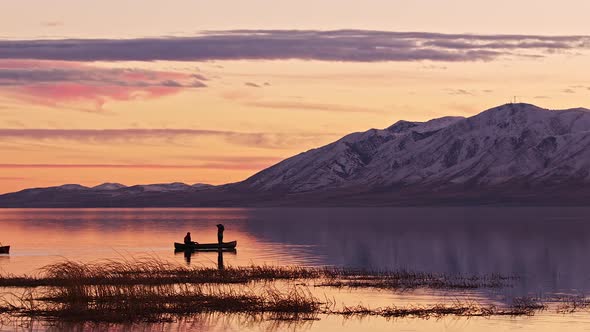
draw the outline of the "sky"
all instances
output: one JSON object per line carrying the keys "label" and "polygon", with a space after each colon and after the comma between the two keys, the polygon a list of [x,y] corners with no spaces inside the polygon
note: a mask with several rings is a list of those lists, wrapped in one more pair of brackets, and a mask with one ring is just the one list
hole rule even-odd
{"label": "sky", "polygon": [[224,184],[241,180],[287,157],[331,142],[349,133],[389,126],[399,120],[423,121],[447,115],[470,116],[513,99],[552,109],[590,106],[590,28],[586,20],[590,7],[589,0],[537,1],[398,0],[278,1],[255,0],[243,1],[133,1],[21,0],[3,2],[0,20],[0,193],[76,182],[90,187],[105,182],[119,182],[127,185],[172,182]]}

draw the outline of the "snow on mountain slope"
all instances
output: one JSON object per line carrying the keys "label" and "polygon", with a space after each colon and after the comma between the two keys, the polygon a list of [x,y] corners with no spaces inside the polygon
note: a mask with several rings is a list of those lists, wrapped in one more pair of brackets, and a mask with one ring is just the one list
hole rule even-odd
{"label": "snow on mountain slope", "polygon": [[77,184],[65,184],[63,185],[62,185],[55,187],[56,189],[65,190],[85,190],[90,188]]}
{"label": "snow on mountain slope", "polygon": [[297,193],[320,190],[343,189],[349,187],[371,190],[402,185],[434,186],[438,188],[453,184],[488,186],[516,182],[530,184],[550,182],[554,183],[566,181],[590,181],[590,111],[582,108],[557,111],[546,110],[529,104],[507,104],[483,112],[470,118],[446,117],[422,123],[416,122],[400,121],[384,130],[372,129],[366,132],[350,134],[331,144],[299,154],[261,172],[244,181],[243,185],[260,191],[275,190]]}
{"label": "snow on mountain slope", "polygon": [[116,190],[127,187],[125,185],[118,183],[109,183],[107,182],[93,187],[90,189],[97,190]]}
{"label": "snow on mountain slope", "polygon": [[191,186],[191,187],[198,190],[203,190],[210,189],[216,186],[213,185],[204,183],[196,183]]}
{"label": "snow on mountain slope", "polygon": [[128,188],[133,189],[138,188],[144,191],[166,192],[167,191],[187,191],[193,189],[191,186],[184,183],[178,182],[172,183],[153,184],[143,185],[137,185]]}

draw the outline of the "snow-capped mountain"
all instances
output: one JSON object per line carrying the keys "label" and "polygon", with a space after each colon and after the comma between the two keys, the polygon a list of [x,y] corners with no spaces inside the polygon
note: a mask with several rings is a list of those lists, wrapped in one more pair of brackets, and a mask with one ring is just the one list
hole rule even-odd
{"label": "snow-capped mountain", "polygon": [[105,183],[92,187],[93,190],[116,190],[127,187],[125,185],[118,183],[107,183],[109,182]]}
{"label": "snow-capped mountain", "polygon": [[185,191],[193,189],[191,186],[184,183],[178,182],[173,183],[164,183],[158,184],[138,185],[130,187],[128,188],[132,189],[139,189],[143,191],[150,192],[158,192],[181,191]]}
{"label": "snow-capped mountain", "polygon": [[219,186],[201,184],[189,185],[182,183],[125,186],[107,183],[93,188],[76,185],[29,189],[15,193],[0,195],[0,207],[41,207],[164,206],[248,206],[283,205],[354,205],[493,204],[564,204],[587,205],[586,197],[590,197],[590,110],[581,108],[564,110],[547,110],[528,104],[506,104],[467,118],[459,117],[445,117],[424,122],[399,121],[384,129],[376,129],[350,134],[333,143],[296,155],[262,171],[241,182]]}
{"label": "snow-capped mountain", "polygon": [[452,185],[467,185],[481,187],[519,183],[529,185],[568,182],[590,182],[590,110],[580,108],[565,110],[547,110],[528,104],[507,104],[485,111],[470,118],[448,117],[422,122],[400,121],[383,130],[372,129],[366,132],[350,134],[331,144],[296,155],[251,177],[243,183],[256,191],[276,190],[291,193],[299,193],[352,188],[359,190],[385,190],[390,187],[428,186],[437,189]]}
{"label": "snow-capped mountain", "polygon": [[84,190],[89,189],[88,187],[77,184],[65,184],[55,187],[56,188],[62,190]]}

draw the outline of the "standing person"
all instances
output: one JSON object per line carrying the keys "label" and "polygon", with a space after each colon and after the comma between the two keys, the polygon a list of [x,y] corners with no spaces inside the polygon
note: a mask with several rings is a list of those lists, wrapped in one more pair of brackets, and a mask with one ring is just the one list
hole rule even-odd
{"label": "standing person", "polygon": [[222,224],[217,224],[218,232],[218,243],[221,245],[223,241],[223,237],[224,227]]}

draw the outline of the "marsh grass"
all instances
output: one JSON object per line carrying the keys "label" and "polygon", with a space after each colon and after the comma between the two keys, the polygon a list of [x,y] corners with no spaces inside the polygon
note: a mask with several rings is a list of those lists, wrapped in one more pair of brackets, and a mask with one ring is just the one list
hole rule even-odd
{"label": "marsh grass", "polygon": [[347,317],[355,317],[378,316],[389,318],[398,318],[411,317],[427,319],[432,317],[439,318],[450,315],[455,316],[469,317],[510,316],[533,316],[536,312],[546,309],[545,305],[534,300],[524,300],[522,299],[507,307],[499,307],[494,305],[482,306],[475,302],[467,302],[457,301],[451,304],[438,304],[427,306],[411,306],[403,307],[391,306],[373,309],[362,305],[350,307],[345,306],[341,311],[333,312]]}
{"label": "marsh grass", "polygon": [[253,315],[267,314],[275,319],[287,320],[310,319],[319,312],[321,303],[305,289],[296,287],[283,291],[267,287],[263,292],[257,293],[253,291],[224,287],[196,285],[127,285],[123,286],[105,285],[81,285],[83,286],[50,288],[36,294],[32,302],[25,296],[14,298],[10,304],[5,306],[5,313],[23,316],[40,317],[51,319],[96,322],[160,322],[202,313],[237,313]]}
{"label": "marsh grass", "polygon": [[557,312],[564,314],[572,313],[590,309],[590,299],[583,296],[562,296],[558,297],[554,297],[550,300],[557,303]]}
{"label": "marsh grass", "polygon": [[345,271],[341,274],[326,274],[326,279],[316,284],[317,287],[356,288],[371,288],[397,290],[409,290],[419,288],[442,289],[450,289],[459,290],[463,289],[494,288],[502,288],[511,287],[513,281],[517,279],[516,277],[508,277],[499,275],[479,276],[468,276],[409,272],[405,271],[385,272],[374,272],[358,271],[354,273],[350,271]]}
{"label": "marsh grass", "polygon": [[222,270],[216,268],[203,266],[187,267],[149,257],[121,261],[109,260],[92,263],[82,263],[71,261],[58,262],[41,268],[37,275],[31,276],[0,275],[0,287],[39,287],[44,286],[61,287],[79,285],[133,285],[137,284],[148,285],[155,285],[193,283],[199,283],[242,284],[261,280],[300,279],[306,279],[319,278],[329,272],[325,269],[298,267],[266,266],[226,267]]}
{"label": "marsh grass", "polygon": [[[401,271],[372,271],[326,267],[319,268],[266,266],[228,267],[222,270],[202,266],[188,267],[170,263],[151,257],[137,259],[88,263],[65,261],[49,265],[41,269],[37,276],[22,276],[6,275],[0,277],[0,288],[23,290],[20,294],[8,293],[0,294],[0,314],[16,317],[38,317],[50,321],[63,322],[67,321],[124,323],[143,322],[169,322],[197,315],[218,314],[242,315],[278,321],[305,321],[318,319],[318,315],[338,315],[346,317],[380,316],[385,317],[439,317],[448,315],[463,316],[528,315],[545,308],[539,302],[525,299],[517,300],[511,307],[482,306],[469,302],[459,302],[426,306],[388,307],[373,309],[361,306],[336,308],[335,302],[328,299],[320,301],[306,285],[305,280],[313,281],[313,285],[319,287],[346,287],[353,288],[366,287],[402,290],[421,287],[439,289],[463,289],[503,287],[514,278],[496,275],[480,277],[471,277]],[[262,288],[256,289],[251,283],[262,281]]]}
{"label": "marsh grass", "polygon": [[468,276],[410,272],[406,271],[380,271],[362,270],[346,268],[254,265],[241,267],[227,267],[223,269],[201,266],[189,267],[171,263],[152,257],[145,257],[128,260],[109,260],[92,263],[83,263],[71,261],[58,262],[41,268],[37,275],[31,276],[0,275],[0,287],[76,287],[76,285],[158,285],[190,283],[195,284],[245,284],[258,281],[293,280],[316,280],[315,287],[343,287],[356,288],[365,287],[403,290],[417,288],[450,289],[498,288],[510,286],[512,281],[517,278],[498,275],[480,276]]}

